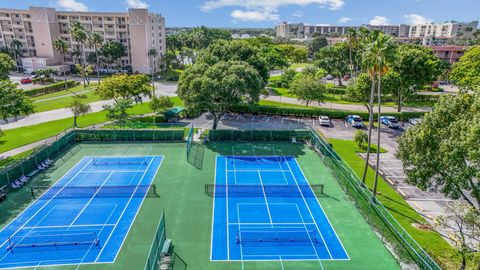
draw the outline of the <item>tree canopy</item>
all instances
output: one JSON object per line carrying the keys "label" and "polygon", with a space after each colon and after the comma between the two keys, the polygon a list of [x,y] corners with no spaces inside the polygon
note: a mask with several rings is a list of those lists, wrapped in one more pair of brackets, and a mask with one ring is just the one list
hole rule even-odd
{"label": "tree canopy", "polygon": [[349,51],[348,47],[346,43],[338,43],[334,45],[322,48],[315,56],[315,65],[320,68],[324,69],[327,73],[332,75],[338,78],[340,85],[342,76],[349,73]]}
{"label": "tree canopy", "polygon": [[118,74],[107,78],[103,81],[101,85],[97,88],[96,93],[103,98],[108,99],[114,99],[117,104],[119,100],[132,100],[132,99],[136,102],[141,102],[144,95],[145,96],[151,97],[151,89],[149,85],[150,81],[146,75],[140,74],[131,75],[123,74]]}
{"label": "tree canopy", "polygon": [[0,80],[0,115],[5,121],[10,117],[17,117],[21,115],[26,115],[30,114],[34,112],[34,108],[32,102],[24,95],[23,90],[17,89],[17,85],[8,80]]}
{"label": "tree canopy", "polygon": [[473,95],[466,93],[460,93],[456,95],[443,95],[432,111],[424,116],[421,124],[414,128],[409,129],[399,140],[399,149],[396,155],[402,160],[409,182],[423,189],[438,189],[447,196],[456,199],[460,197],[466,198],[464,192],[469,192],[480,206],[480,184],[478,180],[480,176],[480,124],[480,92]]}
{"label": "tree canopy", "polygon": [[475,46],[467,51],[460,59],[460,61],[454,64],[450,73],[450,80],[456,85],[462,89],[467,90],[480,91],[480,46]]}
{"label": "tree canopy", "polygon": [[[255,68],[245,61],[239,61],[237,56],[237,60],[223,61],[225,60],[219,60],[214,64],[198,62],[186,69],[180,77],[178,88],[178,94],[190,111],[197,112],[209,111],[214,117],[213,129],[216,129],[218,123],[221,118],[232,106],[243,103],[248,104],[254,104],[258,102],[261,93],[264,87],[264,81]],[[213,51],[217,50],[214,47]],[[240,46],[240,49],[244,48]],[[245,51],[250,52],[250,50]]]}
{"label": "tree canopy", "polygon": [[9,72],[15,69],[16,65],[15,61],[7,54],[3,53],[0,53],[0,80],[8,80],[9,78]]}
{"label": "tree canopy", "polygon": [[322,36],[317,36],[319,37],[314,37],[312,40],[307,43],[308,57],[313,58],[314,58],[315,54],[319,52],[320,50],[328,45],[327,39],[326,38]]}
{"label": "tree canopy", "polygon": [[122,57],[125,55],[125,48],[123,44],[119,42],[114,41],[111,41],[104,43],[101,47],[99,51],[99,57],[103,60],[101,61],[111,65],[115,63]]}
{"label": "tree canopy", "polygon": [[326,86],[321,80],[323,76],[319,76],[310,70],[307,69],[303,72],[294,77],[294,78],[290,85],[290,92],[296,96],[308,106],[311,102],[315,101],[319,102],[323,102],[324,97],[326,90]]}

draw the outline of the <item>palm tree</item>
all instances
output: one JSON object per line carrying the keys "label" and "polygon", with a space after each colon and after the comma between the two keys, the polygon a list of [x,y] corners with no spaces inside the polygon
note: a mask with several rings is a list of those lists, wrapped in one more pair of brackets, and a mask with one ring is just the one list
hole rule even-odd
{"label": "palm tree", "polygon": [[395,47],[394,42],[392,37],[382,33],[377,37],[376,44],[377,50],[377,54],[376,59],[378,84],[377,93],[378,110],[377,119],[377,140],[376,159],[375,174],[373,192],[375,198],[377,191],[379,170],[380,154],[380,141],[381,143],[380,133],[381,119],[380,121],[381,113],[381,88],[382,76],[386,74],[389,70],[388,66],[392,64],[395,54]]}
{"label": "palm tree", "polygon": [[88,41],[90,46],[93,46],[95,52],[96,60],[96,64],[95,69],[97,70],[97,74],[98,84],[100,84],[99,62],[99,59],[98,50],[103,43],[103,38],[99,33],[95,32],[88,36]]}
{"label": "palm tree", "polygon": [[366,156],[366,160],[363,173],[362,179],[362,183],[365,184],[366,182],[366,176],[369,164],[370,153],[371,149],[371,141],[373,125],[374,116],[373,111],[375,91],[375,81],[376,67],[375,62],[376,48],[374,45],[375,40],[379,34],[379,31],[375,31],[367,35],[363,35],[362,40],[362,66],[367,70],[369,75],[371,79],[371,87],[369,103],[370,104],[366,105],[369,114],[368,137]]}
{"label": "palm tree", "polygon": [[[80,63],[84,69],[85,67],[85,63],[86,59],[85,54],[85,44],[88,38],[87,32],[85,30],[83,26],[79,21],[72,23],[70,30],[71,34],[73,40],[80,44],[81,50],[82,55],[83,53],[83,61],[80,61]],[[84,85],[86,88],[86,80],[85,76],[83,76]]]}
{"label": "palm tree", "polygon": [[357,30],[354,28],[348,28],[347,31],[347,42],[349,49],[350,72],[350,78],[353,78],[354,74],[355,72],[356,74],[356,65],[354,64],[352,55],[354,50],[357,48],[358,36]]}
{"label": "palm tree", "polygon": [[[59,53],[60,53],[62,60],[62,64],[63,66],[65,56],[68,52],[68,46],[67,42],[60,37],[59,37],[54,40],[53,45],[54,49]],[[64,82],[65,90],[67,90],[67,81],[66,72],[64,68],[63,72],[64,78]]]}
{"label": "palm tree", "polygon": [[158,55],[158,51],[154,48],[151,48],[147,53],[150,59],[151,66],[150,68],[151,72],[152,88],[153,95],[155,96],[154,76],[154,71],[155,59]]}
{"label": "palm tree", "polygon": [[14,55],[14,59],[16,64],[17,70],[18,72],[18,57],[21,57],[22,53],[23,44],[17,39],[12,39],[10,44],[10,48],[11,48]]}

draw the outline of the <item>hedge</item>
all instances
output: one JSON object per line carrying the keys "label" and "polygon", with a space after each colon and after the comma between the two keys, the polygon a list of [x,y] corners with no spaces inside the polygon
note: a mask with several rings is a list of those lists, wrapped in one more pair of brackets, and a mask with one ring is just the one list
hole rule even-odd
{"label": "hedge", "polygon": [[[24,95],[31,97],[35,97],[47,94],[65,90],[65,83],[64,81],[60,81],[46,86],[24,91]],[[76,81],[71,80],[67,80],[67,88],[70,88],[79,85],[80,83]]]}
{"label": "hedge", "polygon": [[[427,94],[417,94],[413,95],[403,99],[403,102],[437,102],[439,99],[441,95]],[[390,95],[386,95],[382,96],[382,101],[387,102],[396,102],[396,100],[394,96]],[[341,98],[343,100],[353,102],[358,101],[350,98],[346,95],[342,95]]]}
{"label": "hedge", "polygon": [[[257,114],[270,115],[287,116],[300,117],[310,117],[327,116],[334,119],[344,119],[349,115],[354,114],[358,115],[365,119],[368,119],[368,113],[359,111],[350,111],[334,110],[318,108],[292,108],[282,107],[263,105],[256,105],[252,106],[248,105],[237,105],[232,108],[230,112],[239,113]],[[395,112],[391,113],[386,113],[381,115],[386,115],[393,116],[400,120],[405,121],[412,118],[417,118],[422,116],[426,113],[422,112]]]}

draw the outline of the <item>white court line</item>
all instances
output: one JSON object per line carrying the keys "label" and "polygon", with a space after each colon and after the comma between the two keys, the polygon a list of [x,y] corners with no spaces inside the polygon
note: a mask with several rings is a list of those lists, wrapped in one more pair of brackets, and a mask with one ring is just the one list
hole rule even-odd
{"label": "white court line", "polygon": [[111,169],[113,170],[85,170],[81,172],[90,173],[107,173],[112,172],[117,173],[134,173],[140,170],[117,170]]}
{"label": "white court line", "polygon": [[[296,185],[302,196],[302,198],[304,202],[313,221],[315,221],[315,219],[311,210],[304,196],[302,191],[298,185],[298,183],[296,177],[291,168],[287,160],[286,163],[289,168],[291,172],[291,174]],[[319,232],[321,237],[322,237],[322,240],[324,243],[328,253],[331,259],[333,259],[333,258],[329,249],[328,246],[324,240],[323,236],[320,229],[319,228],[317,223],[316,226],[316,227]],[[323,213],[324,215],[326,214],[324,213]],[[322,210],[323,212],[323,209]],[[302,218],[303,220],[303,217]]]}
{"label": "white court line", "polygon": [[[226,232],[227,238],[226,236],[227,252],[227,257],[228,261],[230,259],[229,240],[229,225],[228,227],[229,215],[228,210],[229,206],[228,199],[229,201],[228,194],[228,174],[226,170],[225,172],[226,190]],[[228,167],[228,158],[224,158],[225,160],[225,171]],[[233,154],[234,153],[234,149],[232,145]],[[235,167],[235,163],[233,163],[234,165]]]}
{"label": "white court line", "polygon": [[[334,233],[336,238],[342,247],[343,251],[344,251],[348,258],[349,259],[333,259],[336,260],[350,260],[350,258],[343,244],[331,223],[327,215],[319,201],[317,197],[315,197],[316,201],[320,207],[324,215],[327,220],[330,227]],[[297,160],[294,157],[294,160],[298,168],[299,168],[304,180],[306,181],[311,192],[314,193],[312,188],[311,188],[310,184],[307,179]],[[287,165],[289,166],[290,169],[290,166],[287,161]],[[294,175],[295,181],[296,179]],[[313,215],[312,218],[314,218]]]}
{"label": "white court line", "polygon": [[[236,169],[232,170],[227,170],[227,172],[255,172],[259,170],[257,169]],[[277,170],[271,169],[273,170],[265,169],[261,169],[262,172],[290,172],[287,170]]]}
{"label": "white court line", "polygon": [[42,226],[28,227],[24,227],[24,229],[53,229],[66,228],[70,227],[71,228],[83,228],[94,227],[109,226],[113,226],[116,224],[82,224],[78,225],[74,225],[66,226],[67,225],[59,226]]}
{"label": "white court line", "polygon": [[[217,154],[215,157],[214,176],[214,191],[212,209],[211,232],[210,251],[210,260],[212,260],[213,240],[214,229],[215,211],[216,192],[217,169],[218,159],[219,156]],[[228,219],[227,222],[228,224]]]}
{"label": "white court line", "polygon": [[75,223],[84,211],[87,208],[98,193],[107,182],[113,174],[113,172],[110,172],[110,173],[105,179],[102,183],[100,187],[101,188],[98,188],[91,198],[88,200],[86,204],[85,203],[83,207],[81,210],[77,215],[73,221],[68,225],[70,225],[68,229],[67,230]]}
{"label": "white court line", "polygon": [[[87,162],[68,182],[47,201],[45,202],[43,206],[34,213],[27,221],[23,223],[23,225],[18,228],[12,235],[14,235],[17,233],[29,222],[53,200],[55,196],[61,192],[65,187],[67,185],[75,179],[90,162],[91,161],[87,161]],[[60,179],[46,191],[37,199],[34,203],[38,201],[42,196],[58,183],[75,168],[79,163],[85,159],[86,158],[83,158],[73,167]],[[0,246],[1,246],[5,245],[8,241],[8,239],[7,238]],[[33,204],[32,204],[26,209],[30,208]],[[4,258],[4,256],[0,261],[1,262]]]}
{"label": "white court line", "polygon": [[[244,269],[243,254],[243,247],[240,243],[239,247],[240,249],[240,257],[242,262],[241,265],[242,266],[242,270]],[[240,212],[238,203],[236,206],[237,210],[237,219],[239,222],[240,224],[240,217],[239,212]],[[238,241],[241,241],[241,235],[240,233],[241,225],[237,226],[239,227],[239,236],[240,240]]]}
{"label": "white court line", "polygon": [[[95,259],[95,263],[97,261],[101,254],[102,254],[105,247],[109,241],[118,224],[122,218],[131,201],[133,197],[133,196],[137,190],[139,185],[143,180],[143,179],[148,171],[148,170],[154,159],[153,157],[147,167],[147,168],[143,174],[142,178],[140,179],[139,183],[137,183],[136,187],[129,199],[125,205],[125,206],[117,221],[117,223],[111,231],[101,250]],[[140,206],[139,209],[137,210],[137,214],[140,209]],[[127,234],[125,234],[125,239],[127,236]]]}
{"label": "white court line", "polygon": [[262,178],[260,171],[261,170],[258,170],[258,174],[259,178],[263,193],[265,201],[266,206],[268,213],[270,221],[270,224],[274,223],[273,222],[269,206],[266,193],[265,192],[265,191]]}
{"label": "white court line", "polygon": [[313,225],[316,223],[258,223],[238,222],[234,222],[232,223],[227,223],[230,225],[242,225],[257,226],[261,226],[263,225],[268,226],[272,225],[276,226],[287,225],[295,225],[302,226],[305,224],[309,225]]}
{"label": "white court line", "polygon": [[[313,249],[314,250],[318,260],[320,263],[320,258],[316,249],[315,245],[314,245],[309,233],[308,234],[308,229],[305,223],[302,215],[298,207],[298,205],[296,205],[297,207],[297,211],[301,218],[303,223],[304,223],[304,228],[308,236]],[[328,251],[328,247],[327,247],[322,235],[320,231],[319,232],[322,238],[322,241],[327,249]],[[331,254],[330,257],[332,258]],[[321,263],[320,264],[321,266]]]}

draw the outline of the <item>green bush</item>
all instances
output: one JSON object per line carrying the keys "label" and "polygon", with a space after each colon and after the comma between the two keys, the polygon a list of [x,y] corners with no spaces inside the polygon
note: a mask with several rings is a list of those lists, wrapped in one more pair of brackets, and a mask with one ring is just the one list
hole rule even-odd
{"label": "green bush", "polygon": [[178,69],[176,70],[169,70],[161,72],[160,72],[156,75],[159,75],[161,80],[172,81],[178,81],[181,73],[184,71],[182,70],[178,70]]}
{"label": "green bush", "polygon": [[[35,97],[39,96],[56,92],[65,90],[65,85],[64,81],[60,81],[46,86],[24,91],[25,95],[26,95],[30,97]],[[81,83],[72,80],[68,80],[70,81],[67,81],[67,88],[71,88]]]}
{"label": "green bush", "polygon": [[[299,117],[316,117],[324,115],[334,119],[344,119],[349,115],[354,114],[358,115],[365,119],[368,119],[368,112],[350,111],[333,110],[318,108],[292,108],[276,106],[258,105],[251,106],[249,105],[238,105],[233,107],[231,111],[237,113],[259,114],[268,115],[288,116]],[[383,114],[393,116],[400,120],[404,121],[409,119],[423,116],[424,112],[402,112],[398,113],[397,112],[393,113],[387,113]]]}
{"label": "green bush", "polygon": [[32,81],[33,84],[38,84],[53,83],[54,81],[54,79],[50,77],[39,77],[37,78],[33,78]]}

